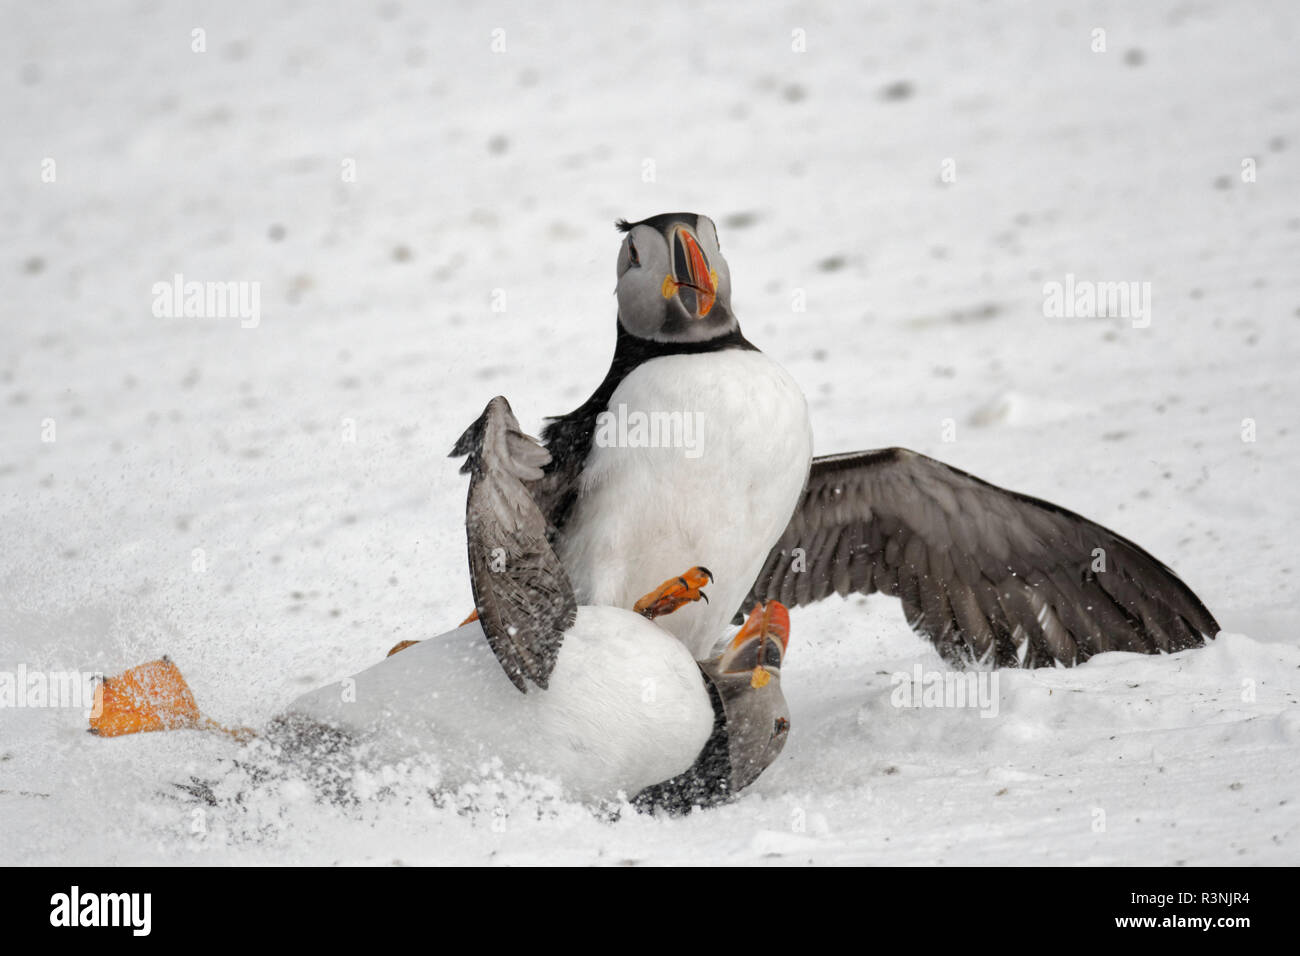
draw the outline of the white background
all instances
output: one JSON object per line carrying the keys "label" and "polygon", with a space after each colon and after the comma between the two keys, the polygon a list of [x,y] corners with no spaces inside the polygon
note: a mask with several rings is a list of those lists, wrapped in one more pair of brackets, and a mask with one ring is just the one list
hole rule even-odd
{"label": "white background", "polygon": [[[717,220],[745,334],[789,369],[809,395],[819,453],[900,444],[1083,513],[1136,540],[1178,571],[1232,633],[1207,649],[1159,659],[1109,654],[1073,671],[1001,673],[1000,715],[892,708],[890,673],[942,664],[888,599],[837,601],[796,613],[784,681],[795,719],[786,753],[737,804],[680,820],[602,820],[533,786],[487,782],[471,814],[430,805],[430,767],[401,768],[362,810],[321,807],[295,786],[248,790],[242,807],[199,814],[161,795],[175,779],[228,773],[231,744],[192,732],[97,741],[73,709],[0,711],[0,863],[457,862],[1300,863],[1295,559],[1297,362],[1300,357],[1300,101],[1295,4],[580,4],[206,3],[6,4],[0,54],[0,667],[114,672],[168,652],[181,666],[205,711],[226,722],[259,724],[299,693],[368,666],[398,640],[434,636],[470,610],[462,527],[464,484],[445,452],[493,394],[506,393],[527,429],[582,402],[602,377],[614,342],[614,218],[692,209]],[[1043,283],[1082,278],[1151,282],[1152,322],[1043,318]],[[179,272],[188,279],[261,282],[262,320],[155,318],[150,288]],[[206,30],[206,53],[191,51],[193,29]],[[1255,160],[1257,182],[1242,182],[1242,159]]]}

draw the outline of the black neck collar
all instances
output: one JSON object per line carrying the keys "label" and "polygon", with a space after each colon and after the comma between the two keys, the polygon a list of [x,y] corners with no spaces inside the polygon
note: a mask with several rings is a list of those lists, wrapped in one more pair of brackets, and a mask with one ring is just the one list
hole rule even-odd
{"label": "black neck collar", "polygon": [[622,367],[625,373],[641,363],[657,357],[685,354],[700,354],[733,349],[757,351],[756,347],[746,339],[738,326],[725,334],[703,341],[663,342],[637,337],[627,330],[620,319],[617,324],[617,337],[614,356],[610,372]]}

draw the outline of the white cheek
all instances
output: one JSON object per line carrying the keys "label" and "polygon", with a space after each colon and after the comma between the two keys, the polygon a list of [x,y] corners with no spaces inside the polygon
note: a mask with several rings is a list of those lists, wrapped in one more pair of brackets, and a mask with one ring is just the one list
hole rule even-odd
{"label": "white cheek", "polygon": [[653,274],[642,268],[634,274],[630,272],[619,285],[619,314],[629,331],[642,336],[655,332],[663,323],[663,298],[660,290],[662,281],[654,282]]}

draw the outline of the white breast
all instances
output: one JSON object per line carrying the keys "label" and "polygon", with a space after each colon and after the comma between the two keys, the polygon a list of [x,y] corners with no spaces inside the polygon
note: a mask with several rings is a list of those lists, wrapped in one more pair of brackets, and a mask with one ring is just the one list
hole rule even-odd
{"label": "white breast", "polygon": [[477,622],[415,645],[342,682],[299,697],[286,711],[345,730],[382,759],[399,760],[421,752],[435,757],[445,786],[452,787],[475,780],[484,765],[497,761],[505,772],[537,773],[558,780],[573,799],[592,800],[628,795],[683,772],[694,762],[711,734],[714,715],[703,677],[687,649],[663,631],[633,612],[607,607],[580,607],[575,624],[567,633],[548,689],[520,693],[505,676]]}
{"label": "white breast", "polygon": [[[787,372],[760,351],[726,351],[654,358],[631,372],[611,396],[609,424],[602,442],[600,428],[584,470],[578,497],[557,547],[581,602],[629,608],[644,594],[696,564],[708,567],[716,580],[706,591],[711,603],[691,604],[658,621],[702,659],[719,639],[796,508],[811,463],[812,437],[805,398]],[[672,413],[680,414],[682,441],[656,447],[638,443],[634,422],[654,420],[655,413],[671,438]]]}

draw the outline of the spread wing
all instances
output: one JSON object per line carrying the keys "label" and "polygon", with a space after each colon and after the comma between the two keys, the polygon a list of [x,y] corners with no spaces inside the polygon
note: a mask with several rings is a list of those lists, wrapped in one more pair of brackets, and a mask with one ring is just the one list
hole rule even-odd
{"label": "spread wing", "polygon": [[878,592],[900,598],[911,627],[934,642],[943,657],[955,663],[983,660],[1002,666],[1072,665],[1102,651],[1167,652],[1200,645],[1220,630],[1209,610],[1171,570],[1134,543],[1085,518],[1047,502],[997,487],[959,470],[906,449],[894,448],[815,459],[803,498],[786,531],[769,556],[743,608],[772,598],[794,607],[837,594]]}
{"label": "spread wing", "polygon": [[576,601],[568,576],[547,540],[547,522],[525,483],[538,480],[551,456],[537,441],[523,433],[505,398],[496,396],[457,442],[451,456],[468,456],[460,471],[471,475],[466,515],[466,528],[471,579],[476,608],[484,633],[507,675],[521,691],[527,692],[525,677],[544,690],[555,665],[564,634],[576,618]]}

